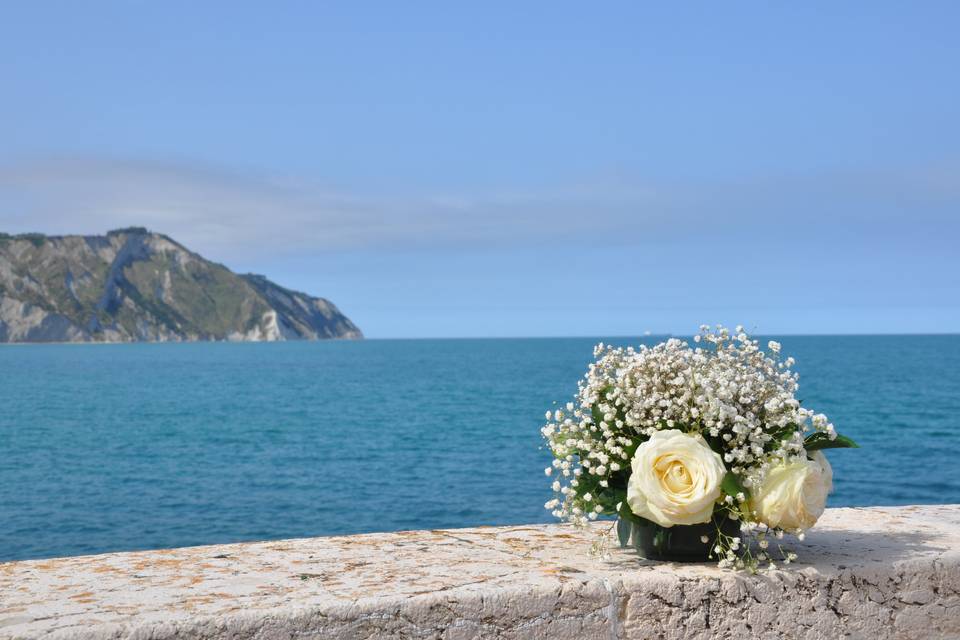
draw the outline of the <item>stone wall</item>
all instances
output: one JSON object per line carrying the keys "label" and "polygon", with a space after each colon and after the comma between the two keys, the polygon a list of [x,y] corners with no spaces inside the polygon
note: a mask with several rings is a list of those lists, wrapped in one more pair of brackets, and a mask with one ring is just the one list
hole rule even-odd
{"label": "stone wall", "polygon": [[201,547],[0,564],[0,638],[284,639],[329,638],[761,638],[960,638],[960,505],[829,510],[805,541],[790,544],[801,555],[798,563],[756,576],[719,570],[711,565],[653,564],[613,547],[611,557],[602,561],[588,554],[594,534],[558,525],[405,532]]}

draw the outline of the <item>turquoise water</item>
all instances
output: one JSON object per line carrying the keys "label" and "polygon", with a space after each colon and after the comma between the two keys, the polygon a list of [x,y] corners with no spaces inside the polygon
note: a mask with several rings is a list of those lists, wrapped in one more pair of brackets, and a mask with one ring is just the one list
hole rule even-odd
{"label": "turquoise water", "polygon": [[[438,340],[249,344],[34,345],[0,347],[0,560],[31,558],[234,541],[405,529],[550,521],[541,504],[550,497],[539,433],[542,416],[553,400],[567,401],[584,371],[596,339]],[[857,439],[864,448],[828,452],[837,476],[832,506],[960,502],[960,474],[956,473],[960,437],[960,336],[906,337],[783,337],[784,353],[797,357],[803,402],[829,415],[841,432]],[[641,340],[610,339],[615,344]]]}

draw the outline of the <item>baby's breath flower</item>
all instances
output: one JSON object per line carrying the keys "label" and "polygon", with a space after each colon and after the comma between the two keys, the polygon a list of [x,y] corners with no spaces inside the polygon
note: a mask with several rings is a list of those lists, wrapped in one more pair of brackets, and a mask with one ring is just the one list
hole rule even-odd
{"label": "baby's breath flower", "polygon": [[[702,325],[692,345],[674,337],[653,346],[615,347],[600,343],[572,401],[544,414],[547,422],[540,430],[555,459],[543,472],[556,478],[550,483],[556,497],[544,505],[555,515],[580,526],[599,516],[616,516],[624,502],[633,452],[655,432],[671,428],[704,436],[721,457],[741,490],[724,492],[713,513],[739,522],[743,536],[756,537],[761,550],[753,557],[748,539],[717,534],[714,553],[719,565],[755,570],[761,562],[770,562],[767,537],[782,539],[784,531],[766,528],[749,509],[751,498],[772,468],[806,456],[803,439],[808,432],[819,432],[834,440],[837,432],[826,416],[802,406],[795,396],[799,386],[793,358],[780,359],[781,343],[771,340],[766,343],[767,354],[738,325],[733,332],[721,326]],[[710,544],[711,536],[703,536],[703,544]],[[796,559],[784,554],[784,562]]]}

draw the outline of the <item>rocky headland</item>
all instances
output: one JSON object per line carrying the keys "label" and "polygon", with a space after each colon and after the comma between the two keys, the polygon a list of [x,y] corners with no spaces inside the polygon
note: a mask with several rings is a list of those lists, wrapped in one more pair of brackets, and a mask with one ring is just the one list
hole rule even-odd
{"label": "rocky headland", "polygon": [[102,236],[20,234],[0,234],[0,342],[123,342],[146,341],[271,341],[363,338],[360,329],[328,300],[283,288],[260,275],[234,273],[224,266],[201,257],[165,235],[137,227],[112,231]]}

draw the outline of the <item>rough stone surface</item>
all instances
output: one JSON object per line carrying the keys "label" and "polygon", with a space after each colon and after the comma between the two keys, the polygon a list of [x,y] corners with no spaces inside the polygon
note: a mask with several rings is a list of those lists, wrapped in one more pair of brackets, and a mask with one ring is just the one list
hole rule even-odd
{"label": "rough stone surface", "polygon": [[594,534],[559,525],[406,532],[213,546],[0,564],[0,638],[275,639],[336,638],[685,638],[960,638],[960,505],[829,510],[805,541],[790,545],[801,555],[799,563],[758,576],[722,571],[711,565],[653,564],[614,547],[611,559],[602,562],[588,554]]}

